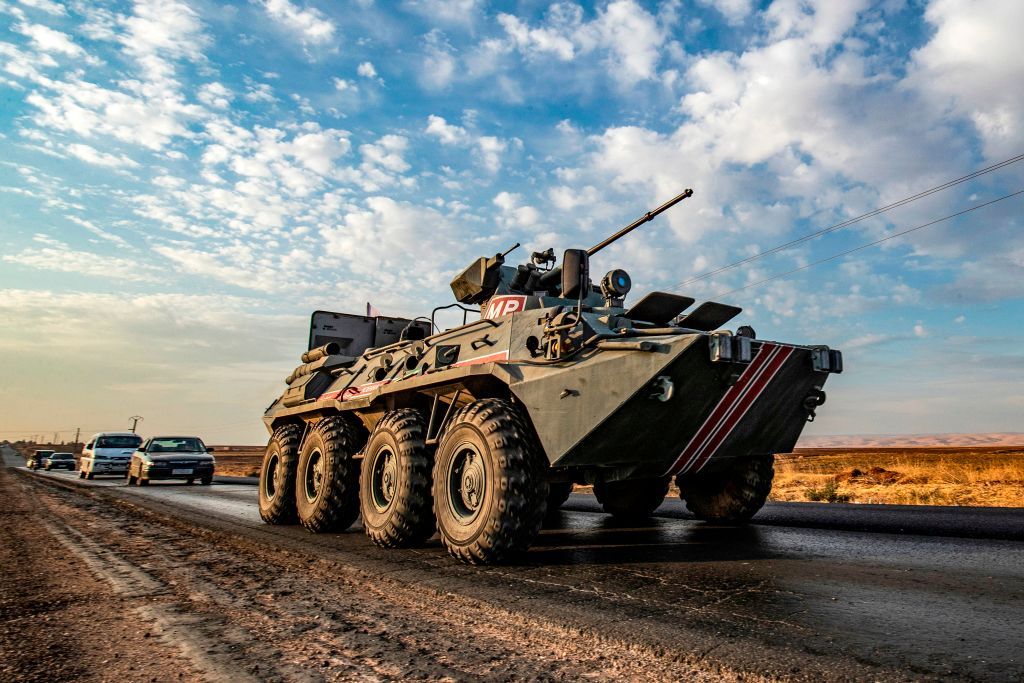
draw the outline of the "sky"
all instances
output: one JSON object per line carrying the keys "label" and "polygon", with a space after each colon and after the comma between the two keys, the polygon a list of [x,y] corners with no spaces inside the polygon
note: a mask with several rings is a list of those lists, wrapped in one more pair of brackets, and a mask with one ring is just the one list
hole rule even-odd
{"label": "sky", "polygon": [[634,279],[633,300],[653,289],[743,306],[736,324],[752,324],[761,338],[842,348],[847,371],[829,380],[827,402],[806,434],[934,433],[1024,430],[1024,196],[1018,195],[949,220],[766,282],[761,281],[1023,189],[1024,161],[697,282],[691,278],[1024,153],[1024,3],[1017,0],[697,0],[566,2],[459,0],[248,0],[139,0],[135,2],[0,0],[0,438],[125,428],[141,414],[140,432],[196,433],[210,443],[264,443],[263,413],[304,350],[311,310],[362,313],[368,301],[387,315],[415,316],[452,301],[448,281],[472,259],[524,244],[510,259],[544,248],[586,247],[688,187],[694,196],[594,258],[593,273],[624,267]]}

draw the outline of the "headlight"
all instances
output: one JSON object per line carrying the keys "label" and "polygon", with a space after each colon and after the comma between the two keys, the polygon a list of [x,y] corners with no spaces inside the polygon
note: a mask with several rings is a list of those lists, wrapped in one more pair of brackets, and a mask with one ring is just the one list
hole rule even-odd
{"label": "headlight", "polygon": [[606,274],[602,279],[600,285],[602,295],[607,299],[620,299],[626,296],[631,288],[631,279],[626,271],[619,269],[614,269]]}

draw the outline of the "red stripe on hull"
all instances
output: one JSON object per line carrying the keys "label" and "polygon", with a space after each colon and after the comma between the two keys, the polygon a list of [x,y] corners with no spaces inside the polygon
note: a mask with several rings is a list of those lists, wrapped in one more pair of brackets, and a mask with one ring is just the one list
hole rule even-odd
{"label": "red stripe on hull", "polygon": [[674,474],[695,468],[699,470],[714,454],[740,421],[793,352],[793,348],[769,343],[763,343],[754,359],[721,399],[672,465],[667,474]]}

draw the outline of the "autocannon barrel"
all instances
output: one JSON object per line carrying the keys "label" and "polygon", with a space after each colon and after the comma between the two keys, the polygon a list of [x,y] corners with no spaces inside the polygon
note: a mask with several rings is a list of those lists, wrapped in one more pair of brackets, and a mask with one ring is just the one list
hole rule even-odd
{"label": "autocannon barrel", "polygon": [[693,195],[693,189],[686,189],[679,195],[653,210],[648,212],[603,241],[587,250],[588,257],[593,255],[608,246],[641,225],[649,221],[681,201]]}
{"label": "autocannon barrel", "polygon": [[336,342],[330,342],[322,346],[309,350],[302,354],[301,359],[302,363],[307,363],[315,361],[330,355],[334,355],[340,353],[340,345]]}

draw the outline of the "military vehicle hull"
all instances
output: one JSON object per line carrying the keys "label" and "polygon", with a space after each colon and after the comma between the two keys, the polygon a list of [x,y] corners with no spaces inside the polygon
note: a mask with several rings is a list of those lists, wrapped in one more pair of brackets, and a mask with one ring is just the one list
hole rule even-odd
{"label": "military vehicle hull", "polygon": [[460,306],[480,304],[479,319],[439,333],[433,321],[370,317],[319,311],[311,321],[309,349],[287,379],[287,388],[263,415],[271,437],[261,473],[260,511],[270,524],[297,520],[313,531],[342,530],[362,514],[364,528],[374,542],[389,547],[420,544],[437,529],[452,555],[466,562],[501,562],[528,548],[547,510],[561,505],[574,483],[591,484],[606,512],[625,517],[644,516],[661,504],[673,476],[687,504],[699,519],[745,521],[763,505],[771,486],[773,453],[789,452],[826,397],[823,388],[829,375],[843,370],[841,353],[827,348],[758,339],[752,328],[722,329],[741,309],[708,301],[685,315],[694,298],[655,292],[626,309],[629,276],[622,270],[609,271],[597,289],[590,281],[588,255],[611,242],[607,240],[589,251],[567,250],[560,268],[549,267],[552,252],[534,254],[533,263],[510,269],[501,255],[479,259],[451,283]]}

